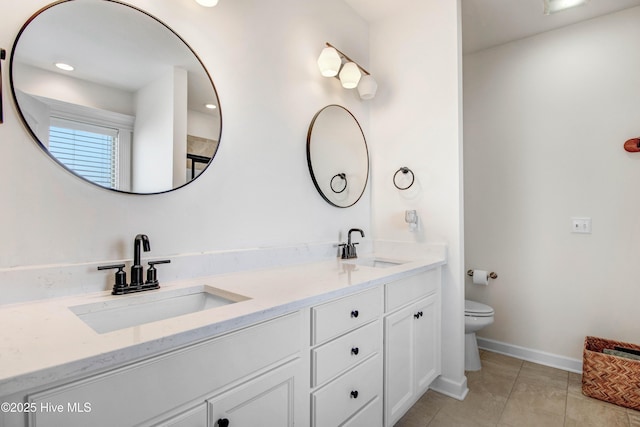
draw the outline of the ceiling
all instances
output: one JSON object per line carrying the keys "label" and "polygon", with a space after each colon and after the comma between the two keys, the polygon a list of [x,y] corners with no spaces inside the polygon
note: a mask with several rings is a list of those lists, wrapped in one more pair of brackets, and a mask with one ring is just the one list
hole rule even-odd
{"label": "ceiling", "polygon": [[[187,72],[189,109],[210,115],[218,115],[217,111],[205,109],[204,105],[208,103],[217,104],[217,97],[204,67],[185,42],[166,26],[135,8],[115,2],[73,2],[58,3],[46,9],[30,20],[26,29],[21,33],[13,55],[16,64],[25,65],[122,91],[133,93],[167,75],[170,69],[178,68]],[[55,68],[54,64],[60,61],[76,66],[72,74]],[[20,83],[20,73],[16,73],[14,83]]]}
{"label": "ceiling", "polygon": [[[603,15],[640,5],[640,0],[590,0],[587,4],[548,16],[543,15],[543,0],[461,0],[462,8],[462,35],[463,53],[470,53],[569,25]],[[394,11],[409,7],[411,2],[417,0],[345,0],[356,12],[369,22],[374,22],[392,14]]]}

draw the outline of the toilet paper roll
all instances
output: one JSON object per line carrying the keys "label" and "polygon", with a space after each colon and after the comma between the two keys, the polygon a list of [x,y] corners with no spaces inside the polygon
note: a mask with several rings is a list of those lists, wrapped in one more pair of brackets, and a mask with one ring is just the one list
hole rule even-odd
{"label": "toilet paper roll", "polygon": [[481,270],[473,270],[473,284],[480,285],[488,285],[489,279],[489,274],[487,271]]}

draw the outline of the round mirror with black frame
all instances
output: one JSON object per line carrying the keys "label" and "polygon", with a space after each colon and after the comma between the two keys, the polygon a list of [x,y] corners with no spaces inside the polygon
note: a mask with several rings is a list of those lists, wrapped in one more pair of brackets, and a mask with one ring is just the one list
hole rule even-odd
{"label": "round mirror with black frame", "polygon": [[60,0],[40,9],[21,28],[13,46],[9,67],[11,89],[17,109],[28,131],[41,148],[60,165],[75,175],[94,185],[124,193],[155,194],[177,189],[193,181],[208,166],[217,151],[222,127],[219,100],[210,75],[192,48],[171,28],[145,11],[114,0]]}
{"label": "round mirror with black frame", "polygon": [[312,180],[316,188],[325,201],[336,207],[343,208],[352,206],[359,201],[363,194],[367,185],[369,170],[369,154],[363,131],[354,115],[347,109],[339,105],[332,104],[325,107],[316,113],[311,122],[307,136],[307,161]]}

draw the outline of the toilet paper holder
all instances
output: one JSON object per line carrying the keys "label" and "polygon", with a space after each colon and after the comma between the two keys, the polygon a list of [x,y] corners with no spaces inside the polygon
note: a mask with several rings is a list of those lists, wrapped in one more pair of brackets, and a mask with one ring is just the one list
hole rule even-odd
{"label": "toilet paper holder", "polygon": [[[497,273],[493,272],[491,272],[490,271],[489,276],[491,279],[495,279],[498,277]],[[473,277],[473,273],[474,271],[475,270],[471,269],[467,271],[467,275],[471,277]]]}

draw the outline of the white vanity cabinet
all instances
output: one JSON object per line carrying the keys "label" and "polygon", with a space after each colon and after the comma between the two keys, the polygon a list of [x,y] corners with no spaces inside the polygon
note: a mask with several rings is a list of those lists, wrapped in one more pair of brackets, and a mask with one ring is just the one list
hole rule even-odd
{"label": "white vanity cabinet", "polygon": [[385,344],[384,348],[385,426],[392,427],[428,388],[431,383],[441,372],[440,297],[441,271],[437,268],[418,275],[387,284],[385,288],[386,299],[384,324]]}
{"label": "white vanity cabinet", "polygon": [[[297,401],[304,402],[308,365],[301,361],[302,351],[308,334],[302,312],[296,312],[193,345],[84,379],[28,395],[27,402],[34,404],[39,409],[29,415],[28,425],[40,427],[107,426],[148,426],[153,425],[190,427],[214,425],[218,415],[231,418],[234,413],[240,413],[238,406],[263,410],[267,408],[279,417],[285,414],[290,423],[268,422],[268,418],[260,416],[261,423],[234,423],[233,426],[282,426],[293,425],[293,419],[307,420],[308,405],[293,405]],[[61,408],[57,411],[40,409],[45,407]]]}
{"label": "white vanity cabinet", "polygon": [[382,426],[382,397],[383,389],[382,366],[382,330],[381,317],[384,311],[383,290],[381,286],[311,308],[311,423],[312,427],[345,426],[357,426],[378,427]]}
{"label": "white vanity cabinet", "polygon": [[[427,389],[440,372],[441,267],[429,269],[397,271],[390,276],[374,275],[372,270],[363,270],[363,284],[336,298],[320,294],[314,303],[305,302],[295,306],[298,311],[275,317],[258,317],[264,321],[191,344],[173,348],[164,353],[122,364],[94,356],[92,363],[105,363],[100,371],[2,397],[5,401],[23,403],[33,410],[28,413],[0,413],[0,427],[159,426],[171,427],[392,427]],[[122,350],[136,352],[136,347]]]}

